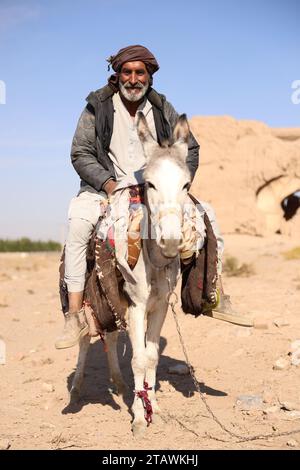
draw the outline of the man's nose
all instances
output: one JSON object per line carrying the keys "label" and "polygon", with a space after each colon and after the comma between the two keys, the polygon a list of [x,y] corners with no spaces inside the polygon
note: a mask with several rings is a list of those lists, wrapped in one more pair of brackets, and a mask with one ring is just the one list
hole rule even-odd
{"label": "man's nose", "polygon": [[131,85],[135,85],[137,82],[137,76],[135,72],[132,72],[130,76],[130,77],[129,81]]}

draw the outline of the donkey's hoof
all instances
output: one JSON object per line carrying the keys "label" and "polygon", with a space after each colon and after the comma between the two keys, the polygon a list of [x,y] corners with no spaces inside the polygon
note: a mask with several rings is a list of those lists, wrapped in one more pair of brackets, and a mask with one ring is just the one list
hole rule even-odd
{"label": "donkey's hoof", "polygon": [[132,424],[132,428],[133,436],[136,438],[142,437],[145,433],[147,427],[146,422],[147,421],[137,421],[139,422],[135,422]]}

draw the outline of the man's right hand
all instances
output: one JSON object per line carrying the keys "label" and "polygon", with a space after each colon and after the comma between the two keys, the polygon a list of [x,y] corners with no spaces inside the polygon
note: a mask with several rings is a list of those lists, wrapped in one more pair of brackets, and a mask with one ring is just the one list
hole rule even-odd
{"label": "man's right hand", "polygon": [[113,180],[109,180],[104,184],[103,188],[109,197],[111,195],[117,185],[117,182]]}

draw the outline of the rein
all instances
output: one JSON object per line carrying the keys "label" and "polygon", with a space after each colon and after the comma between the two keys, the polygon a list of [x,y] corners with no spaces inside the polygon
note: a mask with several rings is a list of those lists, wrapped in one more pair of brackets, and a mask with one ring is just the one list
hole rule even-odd
{"label": "rein", "polygon": [[168,268],[166,268],[166,278],[168,283],[168,287],[167,302],[171,308],[175,322],[185,360],[188,367],[191,378],[197,391],[209,414],[212,418],[219,426],[222,430],[236,440],[236,442],[247,442],[257,440],[263,440],[282,436],[286,436],[296,434],[300,432],[299,428],[294,430],[276,433],[262,434],[253,435],[247,436],[242,435],[232,431],[220,421],[211,408],[208,404],[205,395],[201,391],[199,382],[196,377],[194,372],[194,368],[190,362],[180,328],[176,312],[175,307],[178,302],[178,297],[176,293],[172,288],[170,276],[168,272]]}

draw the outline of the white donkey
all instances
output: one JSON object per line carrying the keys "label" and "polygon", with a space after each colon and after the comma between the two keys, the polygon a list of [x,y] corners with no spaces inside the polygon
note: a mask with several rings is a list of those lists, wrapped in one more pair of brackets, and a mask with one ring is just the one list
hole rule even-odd
{"label": "white donkey", "polygon": [[[133,349],[132,366],[134,376],[135,396],[132,409],[134,416],[132,427],[135,436],[143,432],[151,418],[151,405],[154,417],[160,413],[155,394],[156,372],[158,362],[160,333],[165,319],[168,307],[168,293],[175,288],[180,272],[179,252],[182,240],[183,207],[187,200],[187,193],[191,179],[190,174],[185,162],[188,152],[188,143],[189,129],[185,114],[180,117],[174,131],[174,144],[170,146],[160,147],[151,134],[144,115],[140,112],[137,127],[139,136],[142,143],[147,162],[144,173],[145,183],[145,202],[155,236],[143,240],[142,251],[133,272],[139,283],[135,285],[125,282],[124,288],[130,300],[128,311],[129,334]],[[112,379],[121,394],[127,387],[122,378],[117,355],[117,342],[118,332],[107,333],[108,359]],[[84,365],[90,339],[88,335],[81,339],[77,368],[70,395],[78,395],[82,381]],[[150,412],[145,412],[145,405],[151,401]]]}

